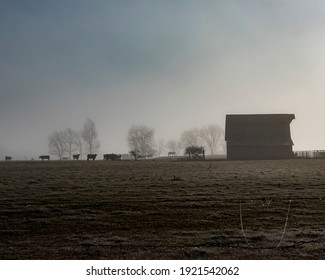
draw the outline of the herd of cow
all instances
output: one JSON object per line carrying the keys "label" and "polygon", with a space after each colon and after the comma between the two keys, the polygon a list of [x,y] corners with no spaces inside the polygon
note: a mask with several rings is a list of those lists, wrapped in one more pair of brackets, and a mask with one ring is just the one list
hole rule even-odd
{"label": "herd of cow", "polygon": [[[104,154],[103,156],[103,160],[121,160],[122,156],[121,154],[116,154],[113,153],[109,154]],[[87,160],[95,160],[97,156],[97,154],[87,154]],[[48,155],[42,155],[38,157],[42,160],[50,160],[50,156]],[[79,160],[80,156],[80,154],[74,154],[73,156],[73,160]],[[10,156],[5,156],[5,161],[11,161],[12,159],[12,157]]]}

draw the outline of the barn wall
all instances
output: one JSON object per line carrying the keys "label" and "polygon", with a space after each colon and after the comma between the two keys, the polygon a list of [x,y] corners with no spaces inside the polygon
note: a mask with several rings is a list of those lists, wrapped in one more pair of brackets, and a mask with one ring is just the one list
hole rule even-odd
{"label": "barn wall", "polygon": [[241,143],[243,145],[247,144],[251,145],[256,144],[262,145],[275,144],[280,144],[292,142],[290,132],[290,128],[289,123],[282,122],[276,123],[253,123],[255,122],[247,123],[235,122],[231,124],[231,128],[227,130],[227,137],[226,141]]}
{"label": "barn wall", "polygon": [[293,158],[292,145],[235,145],[227,144],[227,158],[231,160],[238,160],[261,159],[286,159]]}

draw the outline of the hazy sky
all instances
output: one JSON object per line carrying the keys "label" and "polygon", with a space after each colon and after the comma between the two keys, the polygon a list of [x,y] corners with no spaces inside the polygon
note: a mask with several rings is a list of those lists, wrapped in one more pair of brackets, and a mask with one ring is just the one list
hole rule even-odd
{"label": "hazy sky", "polygon": [[20,156],[37,156],[42,153],[48,153],[47,137],[52,132],[69,128],[80,130],[86,118],[91,118],[96,124],[102,152],[124,153],[128,151],[126,136],[131,124],[145,124],[155,129],[156,139],[177,139],[184,130],[212,123],[224,126],[225,114],[260,113],[293,113],[297,117],[290,126],[295,149],[325,149],[325,1],[321,0],[233,0],[146,0],[93,0],[50,0],[1,0],[0,8],[0,157],[9,154]]}

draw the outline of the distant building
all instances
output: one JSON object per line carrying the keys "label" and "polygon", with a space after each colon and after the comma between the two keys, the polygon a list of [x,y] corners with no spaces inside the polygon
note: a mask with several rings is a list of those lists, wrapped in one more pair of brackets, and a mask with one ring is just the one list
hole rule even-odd
{"label": "distant building", "polygon": [[226,115],[225,138],[227,145],[227,159],[232,160],[261,159],[286,159],[294,157],[292,149],[293,143],[290,132],[290,123],[295,118],[295,114],[256,114],[252,115]]}

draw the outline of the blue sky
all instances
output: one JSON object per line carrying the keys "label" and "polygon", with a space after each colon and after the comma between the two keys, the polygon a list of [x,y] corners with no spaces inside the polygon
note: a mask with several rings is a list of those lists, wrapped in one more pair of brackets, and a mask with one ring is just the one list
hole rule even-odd
{"label": "blue sky", "polygon": [[123,153],[128,151],[126,139],[127,131],[132,124],[145,124],[155,129],[156,138],[177,139],[184,130],[213,123],[224,126],[225,114],[258,113],[294,113],[296,117],[291,126],[294,149],[325,149],[325,132],[323,128],[325,80],[323,76],[325,72],[325,2],[320,0],[242,1],[231,0],[126,1],[79,1],[25,1],[1,0],[0,5],[0,155],[34,156],[48,152],[47,136],[54,131],[69,128],[79,130],[87,117],[96,122],[102,152],[114,152]]}

